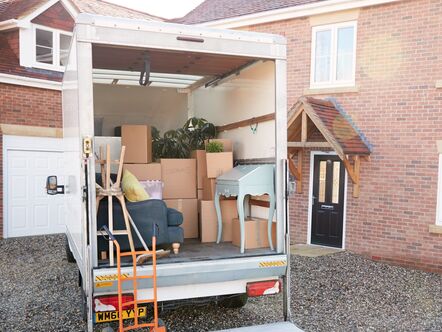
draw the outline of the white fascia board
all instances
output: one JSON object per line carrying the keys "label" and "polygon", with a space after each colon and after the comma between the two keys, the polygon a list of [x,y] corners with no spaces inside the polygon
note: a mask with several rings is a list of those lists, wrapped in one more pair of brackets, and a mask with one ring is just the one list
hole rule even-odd
{"label": "white fascia board", "polygon": [[0,73],[0,83],[10,84],[15,85],[31,87],[44,89],[61,91],[62,83],[60,82],[53,81],[33,78],[15,75],[12,75]]}
{"label": "white fascia board", "polygon": [[72,4],[69,0],[62,0],[60,1],[63,6],[68,12],[74,20],[76,20],[75,19],[79,13],[77,9]]}
{"label": "white fascia board", "polygon": [[18,20],[14,19],[10,19],[5,21],[0,22],[0,31],[13,29],[18,27]]}
{"label": "white fascia board", "polygon": [[267,11],[230,18],[197,24],[197,26],[204,26],[209,27],[229,29],[272,22],[290,19],[304,17],[341,11],[396,2],[402,1],[404,0],[329,0],[331,1],[326,1],[314,3]]}

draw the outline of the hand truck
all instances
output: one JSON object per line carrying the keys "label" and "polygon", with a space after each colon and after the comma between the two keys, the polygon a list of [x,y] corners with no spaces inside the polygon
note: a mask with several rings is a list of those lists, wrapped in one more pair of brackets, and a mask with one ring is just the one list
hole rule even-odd
{"label": "hand truck", "polygon": [[[107,233],[110,242],[111,240],[116,248],[117,256],[118,305],[119,329],[120,332],[133,330],[147,327],[149,332],[166,332],[166,326],[160,326],[160,321],[158,317],[157,292],[156,256],[156,236],[157,230],[155,224],[153,227],[152,246],[151,250],[123,252],[121,252],[119,243],[106,226],[103,226],[103,230]],[[145,300],[137,300],[137,283],[139,279],[152,279],[153,298]],[[152,275],[138,276],[137,273],[137,255],[150,255],[152,258]],[[153,306],[153,321],[149,323],[139,323],[138,304],[147,304],[152,302]],[[123,277],[121,271],[121,257],[132,256],[132,277]],[[122,283],[130,281],[133,283],[133,289],[134,301],[124,302],[123,301]],[[129,306],[134,305],[134,324],[126,326],[123,323],[123,306]]]}

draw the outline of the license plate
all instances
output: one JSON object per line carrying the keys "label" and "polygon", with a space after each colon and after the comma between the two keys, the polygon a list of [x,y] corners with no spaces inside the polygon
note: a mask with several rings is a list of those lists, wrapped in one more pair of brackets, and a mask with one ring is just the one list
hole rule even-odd
{"label": "license plate", "polygon": [[[119,319],[119,312],[117,311],[105,311],[103,312],[96,312],[95,315],[95,322],[97,323],[101,323],[106,322],[115,321]],[[123,319],[127,319],[134,318],[135,314],[135,313],[134,309],[124,309],[122,312]],[[145,317],[147,313],[147,308],[145,307],[138,307],[138,317]]]}

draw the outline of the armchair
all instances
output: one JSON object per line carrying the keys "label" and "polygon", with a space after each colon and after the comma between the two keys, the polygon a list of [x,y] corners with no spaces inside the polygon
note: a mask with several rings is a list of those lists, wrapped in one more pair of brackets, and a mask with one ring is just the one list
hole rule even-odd
{"label": "armchair", "polygon": [[[149,247],[152,245],[152,229],[154,224],[158,224],[157,246],[173,244],[175,248],[184,241],[184,234],[183,230],[180,226],[183,222],[183,216],[181,212],[167,207],[164,201],[156,199],[145,200],[147,201],[131,202],[126,201],[126,206],[128,211],[144,240]],[[114,197],[113,210],[113,221],[114,229],[125,229],[123,214],[121,206]],[[99,229],[104,225],[108,225],[108,204],[107,200],[102,200],[99,207],[97,215],[97,229]],[[116,236],[122,251],[130,251],[130,246],[127,236]],[[108,241],[101,237],[98,237],[98,252],[104,251],[108,251]],[[133,231],[133,237],[135,249],[140,250],[144,250],[141,242]]]}

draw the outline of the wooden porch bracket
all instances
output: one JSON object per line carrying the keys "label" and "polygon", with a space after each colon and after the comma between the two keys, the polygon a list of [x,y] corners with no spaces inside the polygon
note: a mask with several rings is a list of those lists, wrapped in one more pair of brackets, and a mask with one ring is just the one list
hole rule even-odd
{"label": "wooden porch bracket", "polygon": [[346,157],[342,159],[349,176],[353,183],[353,197],[357,198],[358,196],[359,198],[360,188],[360,158],[357,154],[353,159],[354,159],[354,163],[352,166],[347,156]]}
{"label": "wooden porch bracket", "polygon": [[297,165],[295,165],[295,163],[292,158],[293,158],[294,154],[290,154],[288,160],[290,173],[295,177],[296,181],[296,189],[297,193],[302,193],[302,173],[303,155],[303,151],[299,149],[297,153],[298,155]]}

